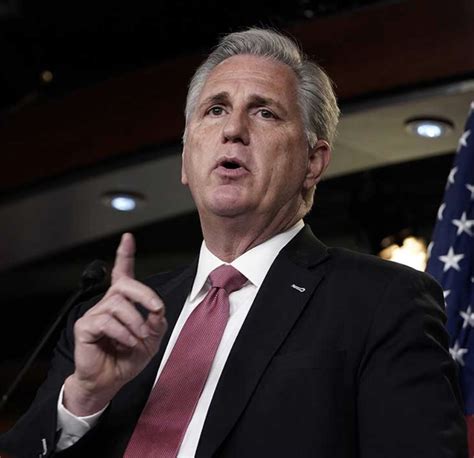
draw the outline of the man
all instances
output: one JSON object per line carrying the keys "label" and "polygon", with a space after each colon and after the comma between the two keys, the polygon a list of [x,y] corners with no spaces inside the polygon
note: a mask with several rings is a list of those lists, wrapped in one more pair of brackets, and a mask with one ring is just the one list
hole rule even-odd
{"label": "man", "polygon": [[[82,305],[75,310],[58,345],[51,370],[30,411],[0,445],[18,456],[46,456],[58,450],[60,456],[299,457],[340,458],[467,457],[465,435],[454,365],[448,353],[440,288],[426,275],[378,259],[324,246],[301,221],[310,209],[315,187],[327,166],[339,112],[329,79],[317,65],[307,61],[292,41],[272,31],[254,29],[226,36],[195,74],[188,93],[181,182],[190,188],[199,213],[204,239],[198,262],[176,273],[158,275],[143,283],[133,279],[134,237],[125,233],[118,249],[110,288],[102,298]],[[139,314],[136,303],[146,311]]]}

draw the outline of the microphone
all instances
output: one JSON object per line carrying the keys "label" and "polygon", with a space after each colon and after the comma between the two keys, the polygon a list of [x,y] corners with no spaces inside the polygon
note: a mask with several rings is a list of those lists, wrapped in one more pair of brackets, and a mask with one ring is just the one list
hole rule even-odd
{"label": "microphone", "polygon": [[59,325],[80,297],[87,293],[89,293],[102,284],[106,277],[107,271],[105,262],[98,260],[94,260],[86,267],[82,274],[80,284],[78,288],[68,299],[59,312],[51,326],[48,328],[16,377],[0,400],[0,410],[1,412],[12,394],[26,373],[31,367],[38,355]]}
{"label": "microphone", "polygon": [[105,279],[107,272],[106,263],[100,260],[94,260],[89,264],[83,272],[81,278],[81,288],[87,288],[93,287],[101,283]]}

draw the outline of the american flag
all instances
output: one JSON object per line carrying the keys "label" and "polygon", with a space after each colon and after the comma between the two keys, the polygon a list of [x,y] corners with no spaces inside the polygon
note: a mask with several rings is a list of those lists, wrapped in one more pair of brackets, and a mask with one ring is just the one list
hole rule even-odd
{"label": "american flag", "polygon": [[469,115],[464,132],[459,140],[456,156],[448,177],[443,202],[439,208],[432,242],[429,247],[429,258],[427,271],[436,278],[443,288],[446,306],[447,319],[447,327],[450,337],[450,353],[459,366],[461,388],[464,396],[466,417],[468,425],[470,456],[474,456],[474,258],[474,101],[471,105]]}

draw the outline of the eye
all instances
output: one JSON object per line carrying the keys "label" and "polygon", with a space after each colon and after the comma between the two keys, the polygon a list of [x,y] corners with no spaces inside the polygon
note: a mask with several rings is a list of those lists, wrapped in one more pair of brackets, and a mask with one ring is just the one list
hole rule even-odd
{"label": "eye", "polygon": [[213,116],[219,116],[223,114],[224,112],[224,108],[221,106],[212,106],[211,108],[207,110],[206,114],[209,114]]}
{"label": "eye", "polygon": [[262,118],[269,119],[276,119],[276,117],[270,110],[264,109],[260,109],[258,112]]}

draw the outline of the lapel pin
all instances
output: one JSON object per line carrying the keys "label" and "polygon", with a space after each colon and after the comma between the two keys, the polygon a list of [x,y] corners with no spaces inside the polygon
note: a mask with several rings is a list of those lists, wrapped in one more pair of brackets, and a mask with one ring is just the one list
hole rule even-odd
{"label": "lapel pin", "polygon": [[298,286],[294,284],[292,284],[291,287],[302,293],[306,291],[306,288]]}
{"label": "lapel pin", "polygon": [[47,454],[48,449],[47,448],[47,443],[45,438],[43,438],[42,441],[43,453],[39,456],[43,457],[44,455],[44,458]]}

